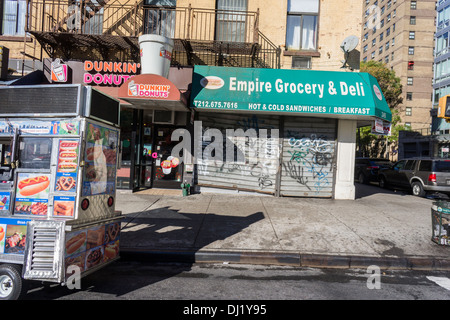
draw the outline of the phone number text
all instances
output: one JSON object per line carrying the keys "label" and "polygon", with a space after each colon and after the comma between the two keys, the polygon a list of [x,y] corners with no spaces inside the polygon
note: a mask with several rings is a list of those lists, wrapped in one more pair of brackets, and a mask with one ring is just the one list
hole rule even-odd
{"label": "phone number text", "polygon": [[198,100],[194,100],[194,106],[200,108],[214,108],[233,109],[237,109],[238,107],[238,103],[236,102],[224,102],[218,101]]}

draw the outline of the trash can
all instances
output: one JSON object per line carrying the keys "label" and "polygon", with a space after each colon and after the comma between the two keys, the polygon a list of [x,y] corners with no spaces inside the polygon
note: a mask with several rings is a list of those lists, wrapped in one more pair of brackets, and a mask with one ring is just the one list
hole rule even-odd
{"label": "trash can", "polygon": [[440,245],[450,246],[450,202],[441,200],[432,203],[431,213],[432,223],[432,241]]}
{"label": "trash can", "polygon": [[181,184],[182,192],[183,197],[188,196],[190,192],[190,184],[185,181],[185,182]]}

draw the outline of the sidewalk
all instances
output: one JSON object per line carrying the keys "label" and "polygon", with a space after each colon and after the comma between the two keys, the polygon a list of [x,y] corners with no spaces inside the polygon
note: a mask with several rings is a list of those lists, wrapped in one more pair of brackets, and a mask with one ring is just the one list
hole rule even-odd
{"label": "sidewalk", "polygon": [[357,193],[356,200],[342,200],[299,198],[279,198],[268,196],[254,196],[235,194],[199,194],[186,197],[171,195],[136,193],[118,190],[115,210],[121,210],[124,216],[121,238],[121,256],[125,258],[148,259],[159,261],[276,264],[302,266],[354,268],[375,265],[384,268],[450,270],[450,248],[438,245],[431,241],[431,207],[433,200],[415,197],[406,193],[380,189],[376,186],[356,184]]}

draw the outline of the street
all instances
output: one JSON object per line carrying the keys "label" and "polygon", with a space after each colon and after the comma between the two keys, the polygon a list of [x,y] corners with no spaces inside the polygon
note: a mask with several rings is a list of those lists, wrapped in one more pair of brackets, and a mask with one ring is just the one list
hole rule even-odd
{"label": "street", "polygon": [[200,300],[247,300],[257,304],[265,300],[439,300],[450,300],[450,288],[445,288],[436,283],[437,279],[449,281],[449,274],[444,272],[417,271],[381,270],[379,277],[379,288],[375,287],[370,279],[372,272],[367,270],[297,268],[292,267],[228,264],[163,264],[145,263],[121,260],[81,280],[81,290],[65,288],[58,285],[44,286],[35,284],[24,299],[29,300]]}

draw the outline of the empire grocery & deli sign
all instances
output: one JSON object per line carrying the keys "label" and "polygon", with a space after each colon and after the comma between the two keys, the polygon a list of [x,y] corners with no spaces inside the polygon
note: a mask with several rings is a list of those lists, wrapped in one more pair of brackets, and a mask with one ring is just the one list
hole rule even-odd
{"label": "empire grocery & deli sign", "polygon": [[387,121],[391,120],[392,116],[390,110],[375,78],[366,73],[334,72],[302,70],[234,68],[227,67],[195,66],[194,71],[191,100],[193,107],[203,109],[279,112],[358,116],[367,117],[377,117]]}

